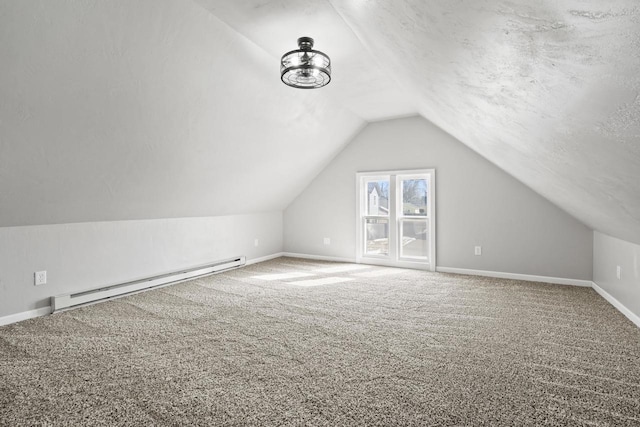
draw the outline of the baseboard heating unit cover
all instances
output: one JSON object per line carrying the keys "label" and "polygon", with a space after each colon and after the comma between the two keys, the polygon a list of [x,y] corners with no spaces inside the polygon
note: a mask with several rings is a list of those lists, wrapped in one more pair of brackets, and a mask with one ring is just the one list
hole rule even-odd
{"label": "baseboard heating unit cover", "polygon": [[234,258],[192,268],[129,282],[71,294],[64,294],[51,297],[51,304],[52,312],[55,312],[81,305],[108,299],[151,288],[178,282],[227,270],[245,265],[246,261],[245,255]]}

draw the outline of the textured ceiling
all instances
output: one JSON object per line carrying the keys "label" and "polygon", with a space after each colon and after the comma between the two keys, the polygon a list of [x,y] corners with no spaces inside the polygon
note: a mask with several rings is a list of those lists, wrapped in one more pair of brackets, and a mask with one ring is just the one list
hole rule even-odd
{"label": "textured ceiling", "polygon": [[[376,0],[182,0],[92,1],[0,0],[0,157],[0,226],[64,222],[226,214],[283,209],[366,122],[414,114],[422,115],[594,229],[640,244],[640,5],[637,0],[470,1]],[[278,60],[303,34],[316,38],[316,48],[332,56],[333,81],[320,91],[296,91],[279,82]]]}
{"label": "textured ceiling", "polygon": [[418,99],[418,112],[550,200],[593,228],[640,244],[640,3],[636,0],[595,1],[573,0],[535,1],[369,1],[331,2],[369,50],[377,52],[388,73],[396,76],[405,87],[411,87]]}

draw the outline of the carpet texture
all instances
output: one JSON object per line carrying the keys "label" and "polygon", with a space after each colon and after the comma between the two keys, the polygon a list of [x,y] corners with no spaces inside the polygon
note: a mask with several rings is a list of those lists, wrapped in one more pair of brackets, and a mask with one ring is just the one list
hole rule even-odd
{"label": "carpet texture", "polygon": [[0,425],[274,425],[344,426],[373,425],[488,425],[492,426],[555,425],[640,426],[640,330],[589,288],[565,286],[358,265],[282,258],[240,269],[46,317],[34,319],[0,328]]}

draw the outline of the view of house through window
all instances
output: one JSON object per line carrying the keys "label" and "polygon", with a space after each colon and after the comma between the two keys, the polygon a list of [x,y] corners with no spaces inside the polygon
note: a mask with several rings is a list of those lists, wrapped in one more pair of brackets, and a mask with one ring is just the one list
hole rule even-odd
{"label": "view of house through window", "polygon": [[389,179],[375,179],[366,182],[367,190],[367,211],[365,216],[366,230],[366,236],[365,253],[370,254],[385,255],[389,254]]}
{"label": "view of house through window", "polygon": [[358,214],[358,234],[359,244],[357,258],[361,261],[373,262],[387,265],[408,266],[422,265],[431,266],[435,257],[434,224],[434,203],[433,196],[434,170],[423,170],[419,171],[374,173],[358,173],[358,193],[360,208]]}

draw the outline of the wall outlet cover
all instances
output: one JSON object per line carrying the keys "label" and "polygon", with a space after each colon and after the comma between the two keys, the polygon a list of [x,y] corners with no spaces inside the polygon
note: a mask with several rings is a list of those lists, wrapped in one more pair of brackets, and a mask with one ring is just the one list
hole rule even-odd
{"label": "wall outlet cover", "polygon": [[619,266],[616,266],[616,275],[617,279],[621,279],[621,266],[617,265]]}
{"label": "wall outlet cover", "polygon": [[45,271],[34,272],[34,285],[38,286],[46,284],[47,280],[47,272]]}
{"label": "wall outlet cover", "polygon": [[326,237],[323,239],[324,245],[330,245],[331,243],[331,239],[328,237]]}
{"label": "wall outlet cover", "polygon": [[477,257],[478,256],[482,255],[482,247],[480,246],[475,246],[474,253]]}

